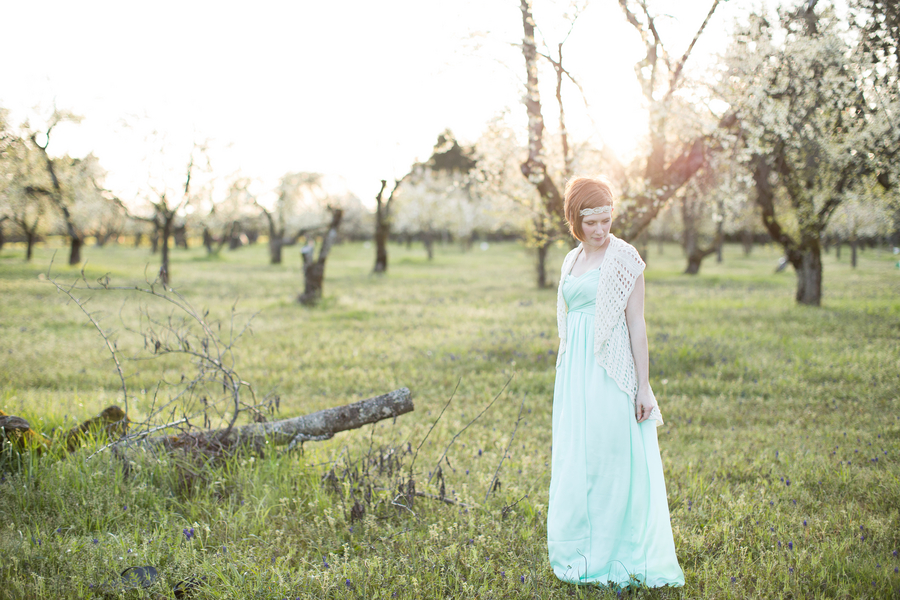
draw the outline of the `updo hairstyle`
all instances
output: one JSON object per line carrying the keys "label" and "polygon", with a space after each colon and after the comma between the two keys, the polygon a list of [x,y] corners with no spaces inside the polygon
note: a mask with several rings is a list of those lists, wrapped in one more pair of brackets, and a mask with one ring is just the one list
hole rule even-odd
{"label": "updo hairstyle", "polygon": [[580,214],[581,209],[594,208],[613,204],[613,194],[610,186],[605,178],[578,177],[569,180],[565,188],[564,201],[564,207],[565,217],[572,235],[581,242],[585,241],[581,223],[583,218]]}

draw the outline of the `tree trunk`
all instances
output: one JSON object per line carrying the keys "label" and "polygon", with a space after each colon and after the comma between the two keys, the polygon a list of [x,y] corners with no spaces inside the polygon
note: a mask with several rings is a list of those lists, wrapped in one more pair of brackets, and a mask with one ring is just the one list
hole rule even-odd
{"label": "tree trunk", "polygon": [[537,258],[536,263],[537,283],[539,290],[548,287],[546,264],[548,254],[552,243],[548,241],[539,245],[536,250]]}
{"label": "tree trunk", "polygon": [[743,252],[744,256],[750,256],[753,248],[753,235],[749,228],[742,231],[741,237]]}
{"label": "tree trunk", "polygon": [[269,238],[269,242],[270,264],[276,265],[282,263],[283,235],[274,235],[270,233]]}
{"label": "tree trunk", "polygon": [[313,256],[315,249],[315,244],[307,244],[301,252],[304,263],[304,292],[298,297],[298,301],[303,304],[309,306],[315,305],[322,296],[324,273],[326,261],[331,249],[337,238],[337,234],[343,213],[342,209],[331,208],[332,221],[320,247],[318,258],[314,260]]}
{"label": "tree trunk", "polygon": [[169,245],[168,243],[171,232],[171,228],[172,222],[171,218],[166,217],[164,221],[160,238],[161,260],[161,265],[159,273],[159,277],[160,281],[164,286],[168,287],[169,283]]}
{"label": "tree trunk", "polygon": [[688,256],[688,263],[686,268],[684,274],[694,275],[698,274],[703,260],[710,255],[717,252],[717,246],[715,243],[704,250],[696,245]]}
{"label": "tree trunk", "polygon": [[815,244],[800,250],[800,259],[799,264],[794,264],[798,282],[796,297],[797,302],[811,306],[820,306],[822,291],[822,265],[819,245]]}
{"label": "tree trunk", "polygon": [[173,229],[174,242],[176,247],[180,247],[186,250],[188,249],[188,245],[186,227],[185,223],[175,227]]}
{"label": "tree trunk", "polygon": [[850,241],[851,257],[851,267],[856,269],[857,265],[857,261],[858,255],[857,257],[858,242],[855,237]]}
{"label": "tree trunk", "polygon": [[229,250],[235,250],[241,247],[243,244],[240,233],[240,225],[238,221],[234,221],[228,235],[228,240]]}
{"label": "tree trunk", "polygon": [[154,254],[158,252],[159,246],[159,241],[160,237],[159,226],[155,226],[152,234],[151,235],[151,253]]}
{"label": "tree trunk", "polygon": [[134,243],[134,247],[137,248],[142,244],[143,232],[139,232],[135,234]]}
{"label": "tree trunk", "polygon": [[214,254],[213,245],[214,240],[208,227],[204,227],[202,236],[203,240],[203,244],[206,249],[208,256]]}
{"label": "tree trunk", "polygon": [[2,217],[4,218],[0,218],[0,250],[1,252],[5,243],[4,230],[3,225],[5,220],[6,222],[7,218],[8,217]]}
{"label": "tree trunk", "polygon": [[423,240],[424,245],[427,253],[427,257],[429,261],[433,260],[433,248],[434,236],[433,232],[427,231],[422,234]]}
{"label": "tree trunk", "polygon": [[840,239],[838,239],[835,244],[836,252],[836,260],[840,261],[841,257],[841,251],[842,243]]}
{"label": "tree trunk", "polygon": [[[381,187],[376,197],[375,232],[376,258],[373,273],[383,273],[387,271],[388,265],[387,242],[390,233],[389,214],[390,198],[385,206],[383,205],[382,198],[383,192],[386,185],[386,180],[381,180]],[[390,196],[393,197],[393,191]]]}
{"label": "tree trunk", "polygon": [[[716,250],[716,263],[723,263],[724,227],[724,221],[721,217],[717,223],[715,252]],[[720,207],[720,214],[723,212],[722,207]]]}
{"label": "tree trunk", "polygon": [[33,247],[36,240],[36,236],[34,232],[30,231],[25,231],[26,239],[26,261],[30,261],[33,256]]}
{"label": "tree trunk", "polygon": [[83,244],[83,240],[80,236],[72,235],[70,238],[70,246],[69,265],[74,266],[81,263],[81,251]]}

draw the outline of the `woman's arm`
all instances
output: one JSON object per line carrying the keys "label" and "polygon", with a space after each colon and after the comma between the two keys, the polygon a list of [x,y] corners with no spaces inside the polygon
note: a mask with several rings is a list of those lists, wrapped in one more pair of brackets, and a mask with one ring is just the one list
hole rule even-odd
{"label": "woman's arm", "polygon": [[635,403],[635,411],[638,422],[642,422],[647,419],[656,403],[649,384],[649,347],[644,316],[644,278],[641,274],[637,279],[625,309],[627,327],[628,327],[638,387]]}

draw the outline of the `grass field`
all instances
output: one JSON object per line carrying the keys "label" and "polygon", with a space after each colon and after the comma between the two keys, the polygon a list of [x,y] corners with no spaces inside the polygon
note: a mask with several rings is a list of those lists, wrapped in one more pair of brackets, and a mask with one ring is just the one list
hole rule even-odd
{"label": "grass field", "polygon": [[[172,284],[191,301],[227,325],[236,299],[238,322],[256,314],[236,350],[236,369],[261,395],[274,391],[281,396],[279,419],[409,386],[414,395],[415,412],[305,447],[304,453],[247,455],[208,464],[181,454],[157,460],[134,452],[127,465],[107,452],[88,460],[89,448],[60,461],[28,455],[5,462],[0,489],[0,598],[101,598],[103,584],[131,565],[153,565],[160,575],[154,587],[125,597],[172,597],[176,581],[205,577],[194,598],[615,598],[609,588],[563,585],[552,576],[546,554],[546,516],[556,338],[555,291],[534,289],[531,254],[517,244],[491,244],[488,250],[439,247],[432,263],[421,248],[390,245],[391,269],[383,278],[370,275],[374,251],[361,243],[336,247],[327,267],[324,302],[310,310],[293,302],[302,285],[298,252],[287,252],[285,266],[269,266],[263,244],[208,259],[202,249],[173,251]],[[623,595],[657,598],[900,598],[900,278],[896,256],[873,249],[862,253],[857,270],[827,254],[822,308],[795,305],[793,273],[772,273],[779,254],[775,248],[756,248],[749,258],[728,246],[722,265],[708,259],[698,277],[684,276],[680,249],[650,247],[646,309],[651,351],[651,380],[667,423],[659,431],[676,547],[687,578],[684,589],[632,590]],[[118,378],[102,340],[81,311],[44,279],[54,249],[40,247],[29,265],[21,248],[6,246],[0,254],[0,406],[50,435],[121,401]],[[114,284],[140,284],[158,265],[145,248],[87,248],[87,278],[108,274]],[[169,359],[129,365],[133,418],[147,412],[156,382],[188,368]],[[120,330],[140,313],[139,300],[122,292],[97,292],[89,304],[106,326]],[[391,503],[412,472],[417,490],[438,496],[437,460],[450,444],[441,472],[449,503],[418,496],[410,510]],[[63,283],[77,278],[60,248],[51,276]],[[353,505],[366,509],[360,519],[350,518]],[[139,350],[122,334],[122,350]],[[495,404],[454,439],[499,394]],[[495,473],[502,485],[488,496]]]}

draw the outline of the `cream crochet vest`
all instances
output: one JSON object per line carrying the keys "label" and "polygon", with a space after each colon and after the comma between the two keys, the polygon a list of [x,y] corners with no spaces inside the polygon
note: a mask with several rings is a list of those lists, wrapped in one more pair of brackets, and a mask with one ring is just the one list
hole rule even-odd
{"label": "cream crochet vest", "polygon": [[[633,406],[638,388],[634,361],[625,314],[625,308],[637,280],[646,266],[636,249],[626,242],[610,234],[610,241],[601,267],[596,299],[594,351],[598,363],[616,383],[621,390],[627,394]],[[563,263],[558,290],[557,316],[560,344],[557,359],[558,367],[566,350],[566,334],[567,308],[563,295],[563,285],[581,249],[580,245],[568,253]],[[658,408],[654,408],[650,418],[657,420],[657,426],[664,424]]]}

